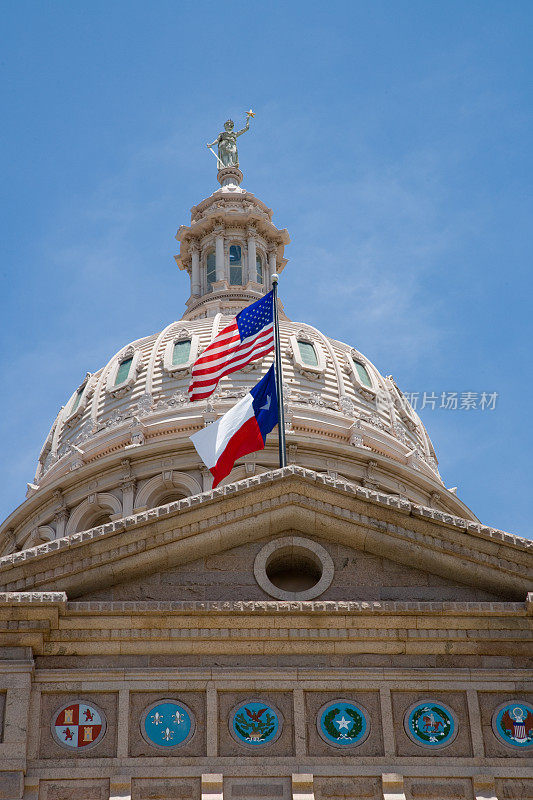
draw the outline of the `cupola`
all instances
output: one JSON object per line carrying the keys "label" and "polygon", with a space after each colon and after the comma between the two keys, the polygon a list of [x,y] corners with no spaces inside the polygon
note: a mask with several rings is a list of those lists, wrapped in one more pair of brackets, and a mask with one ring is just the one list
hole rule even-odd
{"label": "cupola", "polygon": [[180,242],[180,253],[175,258],[179,268],[188,272],[191,282],[191,293],[183,319],[195,319],[214,316],[218,313],[233,315],[271,289],[271,275],[282,272],[287,262],[283,250],[290,241],[287,229],[278,229],[272,221],[273,212],[263,202],[240,186],[244,176],[237,166],[229,166],[220,168],[217,175],[220,186],[213,194],[191,209],[191,222],[189,226],[180,226],[175,238]]}

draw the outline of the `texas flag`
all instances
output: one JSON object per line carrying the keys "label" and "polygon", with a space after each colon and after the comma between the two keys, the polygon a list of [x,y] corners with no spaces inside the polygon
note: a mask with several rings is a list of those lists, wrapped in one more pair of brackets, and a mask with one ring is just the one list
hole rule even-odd
{"label": "texas flag", "polygon": [[214,477],[213,489],[230,473],[236,460],[250,453],[264,449],[266,436],[278,422],[278,415],[274,366],[273,364],[264,377],[231,409],[219,419],[190,437],[200,457]]}

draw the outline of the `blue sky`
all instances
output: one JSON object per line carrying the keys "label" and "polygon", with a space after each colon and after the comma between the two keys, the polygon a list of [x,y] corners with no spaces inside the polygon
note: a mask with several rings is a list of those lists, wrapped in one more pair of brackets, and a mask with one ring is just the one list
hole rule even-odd
{"label": "blue sky", "polygon": [[276,225],[289,228],[292,240],[280,289],[289,317],[316,325],[331,336],[355,345],[407,392],[498,392],[495,410],[425,409],[420,413],[434,442],[444,479],[485,523],[531,538],[531,326],[532,6],[530,2],[359,1],[341,2],[120,2],[4,2],[1,56],[3,211],[1,219],[2,343],[0,518],[22,501],[49,425],[86,372],[97,370],[126,342],[159,330],[182,314],[189,284],[174,264],[176,228],[189,220],[189,208],[216,189],[214,159],[206,149],[229,115],[240,123],[250,105],[257,112],[252,132],[239,139],[244,185],[274,209]]}

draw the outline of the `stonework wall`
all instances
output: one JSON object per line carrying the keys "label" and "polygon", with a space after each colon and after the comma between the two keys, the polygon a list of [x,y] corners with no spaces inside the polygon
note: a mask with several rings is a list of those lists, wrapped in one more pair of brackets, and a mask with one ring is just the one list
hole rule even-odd
{"label": "stonework wall", "polygon": [[200,778],[191,777],[182,779],[170,778],[158,778],[154,779],[140,778],[134,778],[131,783],[131,800],[200,800],[201,796],[201,783]]}
{"label": "stonework wall", "polygon": [[[36,670],[26,709],[23,695],[8,688],[20,701],[11,716],[22,726],[17,730],[8,725],[7,741],[0,745],[0,755],[14,753],[15,742],[21,733],[28,759],[27,774],[4,768],[10,759],[0,763],[0,800],[213,800],[477,800],[490,797],[499,800],[533,800],[533,765],[530,748],[505,747],[497,740],[491,725],[492,714],[501,703],[533,702],[531,674],[522,672],[418,670],[331,670],[327,675],[315,670],[246,670],[241,667],[229,671],[111,670],[92,673],[86,669]],[[184,703],[195,717],[196,732],[183,747],[165,752],[150,745],[140,734],[143,711],[162,699]],[[102,740],[89,750],[70,751],[53,740],[49,727],[59,708],[81,700],[94,704],[106,714],[107,730]],[[452,711],[458,728],[456,738],[447,746],[437,750],[415,744],[404,732],[405,711],[414,703],[444,703]],[[319,709],[341,698],[363,708],[370,725],[370,735],[359,745],[343,749],[327,743],[318,734]],[[275,707],[283,719],[283,731],[275,742],[255,748],[235,741],[229,727],[232,709],[255,699]],[[211,792],[213,780],[219,786],[220,792]],[[297,789],[311,786],[311,793]]]}
{"label": "stonework wall", "polygon": [[[86,594],[80,600],[187,600],[266,599],[270,596],[260,587],[254,577],[253,569],[255,557],[270,538],[230,549],[222,553],[193,561],[183,566],[150,575],[141,580],[124,582],[108,588]],[[438,576],[351,548],[313,537],[330,555],[334,564],[334,576],[331,585],[320,597],[326,600],[488,600],[497,599],[494,594]],[[291,535],[290,530],[282,535]]]}
{"label": "stonework wall", "polygon": [[[501,705],[533,707],[531,615],[533,596],[524,593],[529,549],[507,537],[426,509],[408,508],[401,502],[298,473],[288,470],[282,486],[260,478],[239,493],[229,486],[176,507],[135,516],[120,530],[116,523],[65,541],[49,542],[32,554],[18,553],[3,564],[6,591],[0,594],[0,631],[5,648],[0,653],[0,800],[504,800],[533,800],[533,741],[529,743],[531,721],[498,729],[496,719]],[[326,550],[333,564],[331,585],[315,598],[271,598],[261,588],[254,575],[254,560],[266,542],[288,536],[309,538]],[[94,735],[83,721],[75,747],[61,715],[66,707],[92,703],[106,721]],[[194,723],[177,743],[154,712],[154,708],[181,703]],[[450,738],[432,740],[408,726],[411,712],[429,729]],[[270,734],[257,743],[262,718]],[[428,718],[437,708],[444,712],[444,722]],[[345,734],[346,714],[357,723]],[[498,596],[500,572],[503,600]]]}

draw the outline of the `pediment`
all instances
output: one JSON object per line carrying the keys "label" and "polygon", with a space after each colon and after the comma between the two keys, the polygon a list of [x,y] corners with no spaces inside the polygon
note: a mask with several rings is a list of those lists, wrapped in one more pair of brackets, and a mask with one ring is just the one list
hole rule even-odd
{"label": "pediment", "polygon": [[309,539],[300,531],[284,531],[281,535],[253,541],[164,570],[157,570],[149,574],[92,591],[79,597],[81,601],[127,602],[138,601],[256,601],[276,599],[290,599],[290,593],[275,597],[258,582],[254,568],[262,553],[269,544],[281,546],[288,540],[306,542],[324,549],[329,554],[333,568],[331,583],[317,597],[322,601],[429,601],[444,602],[495,601],[503,599],[500,595],[447,578],[432,574],[426,571],[324,539]]}
{"label": "pediment", "polygon": [[480,525],[292,465],[258,476],[55,541],[0,559],[0,589],[4,591],[65,591],[70,599],[92,596],[121,584],[135,592],[149,577],[183,573],[201,559],[222,559],[237,549],[251,547],[292,530],[333,547],[349,549],[356,564],[380,562],[384,571],[379,580],[381,588],[386,589],[384,573],[395,569],[422,582],[420,587],[440,584],[442,590],[470,589],[478,599],[496,597],[523,600],[531,586],[531,542]]}

